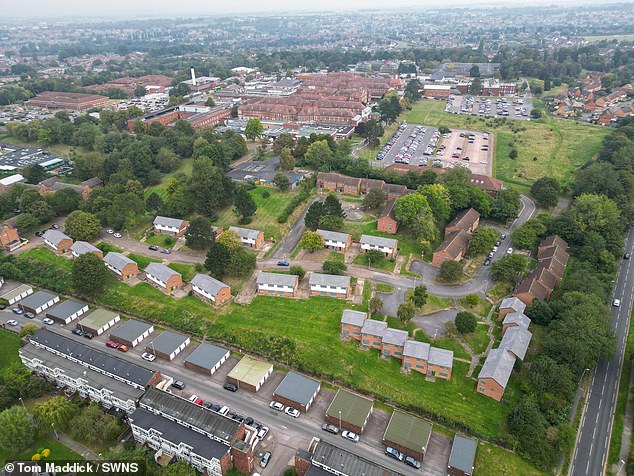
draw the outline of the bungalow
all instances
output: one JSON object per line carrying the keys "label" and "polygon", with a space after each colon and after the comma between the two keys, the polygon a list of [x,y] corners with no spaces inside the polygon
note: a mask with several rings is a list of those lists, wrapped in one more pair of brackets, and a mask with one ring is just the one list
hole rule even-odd
{"label": "bungalow", "polygon": [[478,376],[478,381],[477,392],[492,398],[497,401],[501,400],[514,366],[516,360],[515,355],[504,348],[491,349]]}
{"label": "bungalow", "polygon": [[181,288],[183,284],[182,275],[165,265],[156,262],[152,262],[144,269],[145,273],[146,281],[157,288],[166,293],[169,294],[177,289]]}
{"label": "bungalow", "polygon": [[258,289],[258,294],[264,295],[290,297],[294,297],[297,291],[299,281],[298,276],[294,275],[266,272],[261,271],[258,276],[256,281]]}
{"label": "bungalow", "polygon": [[387,328],[384,333],[382,339],[382,346],[381,351],[384,357],[388,357],[392,356],[402,360],[404,347],[409,335],[407,331],[397,329]]}
{"label": "bungalow", "polygon": [[228,230],[235,232],[238,237],[243,244],[256,249],[260,248],[264,241],[264,234],[262,231],[243,228],[232,226]]}
{"label": "bungalow", "polygon": [[331,249],[336,251],[343,252],[347,251],[350,247],[352,243],[352,238],[350,234],[325,230],[317,229],[316,231],[324,240],[324,247],[327,249]]}
{"label": "bungalow", "polygon": [[532,333],[523,327],[515,326],[506,331],[500,343],[499,348],[505,349],[512,353],[517,359],[524,360],[529,345],[532,338]]}
{"label": "bungalow", "polygon": [[83,241],[76,241],[70,248],[73,257],[78,257],[85,254],[93,253],[103,260],[103,252],[99,249],[90,243]]}
{"label": "bungalow", "polygon": [[182,237],[185,233],[190,223],[186,220],[160,216],[156,216],[153,222],[154,228],[155,233],[160,234],[166,234],[172,236],[178,237]]}
{"label": "bungalow", "polygon": [[71,238],[58,230],[50,229],[44,233],[43,238],[44,242],[59,255],[63,254],[72,247],[73,242]]}
{"label": "bungalow", "polygon": [[363,324],[361,331],[361,345],[365,347],[376,348],[374,349],[382,350],[382,340],[387,328],[387,322],[370,319],[366,319]]}
{"label": "bungalow", "polygon": [[407,373],[414,370],[426,376],[431,346],[430,344],[412,340],[407,340],[404,346],[403,353],[403,367]]}
{"label": "bungalow", "polygon": [[192,290],[193,294],[204,301],[209,302],[216,306],[222,305],[231,299],[231,288],[226,284],[210,276],[203,274],[198,274],[191,280]]}
{"label": "bungalow", "polygon": [[126,282],[137,275],[139,271],[138,268],[138,264],[134,261],[121,253],[117,252],[110,252],[104,257],[104,262],[107,268],[113,272],[121,281]]}
{"label": "bungalow", "polygon": [[390,234],[396,234],[398,229],[399,223],[396,218],[395,211],[395,198],[387,201],[378,219],[377,224],[377,231]]}
{"label": "bungalow", "polygon": [[503,299],[499,307],[498,319],[502,319],[509,313],[514,312],[523,313],[527,307],[526,304],[516,297],[508,297]]}
{"label": "bungalow", "polygon": [[398,240],[395,239],[363,234],[360,239],[361,252],[364,253],[370,250],[380,250],[386,257],[393,258],[396,256],[398,248]]}
{"label": "bungalow", "polygon": [[430,349],[427,375],[431,377],[436,377],[450,380],[453,366],[453,351],[432,347]]}
{"label": "bungalow", "polygon": [[350,277],[346,276],[331,275],[316,273],[312,273],[309,279],[310,293],[311,296],[327,296],[341,298],[348,298],[350,290]]}
{"label": "bungalow", "polygon": [[367,318],[367,313],[348,309],[345,309],[342,314],[341,323],[341,334],[342,338],[347,339],[352,338],[361,341],[361,333],[364,323]]}

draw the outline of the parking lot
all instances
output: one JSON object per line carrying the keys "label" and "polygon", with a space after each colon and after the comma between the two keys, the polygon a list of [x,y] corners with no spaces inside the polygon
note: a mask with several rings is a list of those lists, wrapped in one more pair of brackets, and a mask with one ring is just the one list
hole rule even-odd
{"label": "parking lot", "polygon": [[430,165],[445,167],[452,167],[458,165],[466,166],[475,174],[480,174],[490,176],[492,175],[492,165],[494,145],[494,135],[487,132],[475,132],[460,130],[454,130],[443,135],[439,146]]}
{"label": "parking lot", "polygon": [[439,137],[438,131],[435,127],[418,125],[402,124],[385,146],[379,153],[376,160],[372,161],[375,166],[386,167],[395,163],[400,163],[419,166],[426,165],[430,154],[425,154],[431,146],[432,151]]}
{"label": "parking lot", "polygon": [[526,97],[496,97],[474,96],[469,95],[463,96],[450,95],[448,99],[445,112],[456,114],[464,114],[490,118],[506,118],[516,120],[530,120],[532,107],[532,101]]}

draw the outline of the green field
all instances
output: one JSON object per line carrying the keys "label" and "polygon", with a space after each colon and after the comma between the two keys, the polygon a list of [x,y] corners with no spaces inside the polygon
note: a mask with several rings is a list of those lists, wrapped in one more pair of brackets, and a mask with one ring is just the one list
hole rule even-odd
{"label": "green field", "polygon": [[535,468],[512,452],[494,445],[479,440],[476,456],[475,469],[474,474],[482,474],[488,476],[538,476],[546,474]]}
{"label": "green field", "polygon": [[4,464],[8,461],[30,461],[32,456],[40,449],[48,448],[51,452],[51,454],[47,461],[62,461],[66,460],[83,461],[84,458],[62,444],[53,437],[48,435],[39,438],[28,448],[19,452],[13,453],[6,449],[0,447],[0,467],[4,467]]}
{"label": "green field", "polygon": [[394,268],[395,264],[395,260],[391,260],[384,257],[377,262],[369,262],[367,253],[362,253],[357,255],[353,261],[353,263],[358,265],[371,267],[377,269],[385,271],[392,272]]}
{"label": "green field", "polygon": [[194,265],[179,263],[172,263],[167,266],[181,274],[184,282],[190,281],[198,273]]}
{"label": "green field", "polygon": [[18,335],[9,331],[0,329],[0,349],[3,349],[0,353],[0,370],[4,369],[10,365],[21,361],[18,356],[18,350],[20,347],[20,339]]}
{"label": "green field", "polygon": [[43,262],[57,266],[63,268],[67,270],[71,270],[72,268],[73,261],[57,255],[53,253],[50,249],[41,247],[42,248],[34,248],[23,253],[21,256],[33,258]]}
{"label": "green field", "polygon": [[152,234],[146,237],[145,242],[149,245],[153,245],[158,246],[162,248],[167,248],[171,249],[176,243],[176,238],[166,235]]}

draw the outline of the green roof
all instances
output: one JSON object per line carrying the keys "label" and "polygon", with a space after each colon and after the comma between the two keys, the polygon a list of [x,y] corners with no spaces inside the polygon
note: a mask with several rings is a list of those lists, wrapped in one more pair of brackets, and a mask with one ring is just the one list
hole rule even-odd
{"label": "green roof", "polygon": [[79,321],[79,325],[88,327],[92,329],[98,329],[102,327],[107,324],[118,316],[118,314],[114,312],[99,308],[89,314],[83,319]]}
{"label": "green roof", "polygon": [[432,424],[426,421],[409,414],[398,411],[394,411],[391,418],[384,435],[383,440],[391,442],[412,450],[425,452],[432,432]]}
{"label": "green roof", "polygon": [[248,356],[244,356],[238,363],[229,373],[228,377],[253,386],[257,386],[271,369],[272,368],[272,364],[254,359]]}
{"label": "green roof", "polygon": [[340,389],[328,408],[326,415],[335,418],[339,418],[341,411],[341,420],[358,427],[363,427],[373,407],[373,400],[361,396],[342,389]]}

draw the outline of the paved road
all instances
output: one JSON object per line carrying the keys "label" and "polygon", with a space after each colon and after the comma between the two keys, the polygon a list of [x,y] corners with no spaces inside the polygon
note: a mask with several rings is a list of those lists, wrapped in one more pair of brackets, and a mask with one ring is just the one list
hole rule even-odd
{"label": "paved road", "polygon": [[277,246],[271,254],[270,257],[277,260],[282,259],[288,259],[300,241],[303,234],[306,230],[306,228],[304,220],[309,207],[316,201],[324,197],[319,192],[308,202],[303,211],[294,223],[292,228]]}
{"label": "paved road", "polygon": [[175,262],[191,264],[203,263],[205,260],[205,253],[197,251],[181,251],[183,250],[172,251],[171,254],[163,254],[158,251],[149,250],[149,245],[132,238],[124,231],[122,238],[116,238],[112,235],[108,234],[103,230],[95,241],[103,241],[111,244],[127,252],[158,259],[164,259],[170,262]]}
{"label": "paved road", "polygon": [[[617,338],[616,352],[611,359],[600,361],[593,372],[587,405],[582,415],[582,422],[571,466],[571,475],[576,476],[599,476],[605,473],[609,445],[620,378],[632,309],[634,282],[634,260],[622,260],[616,279],[613,298],[621,301],[620,307],[612,307],[612,313],[611,323]],[[627,252],[634,253],[634,230],[630,230],[626,242],[625,248]]]}

